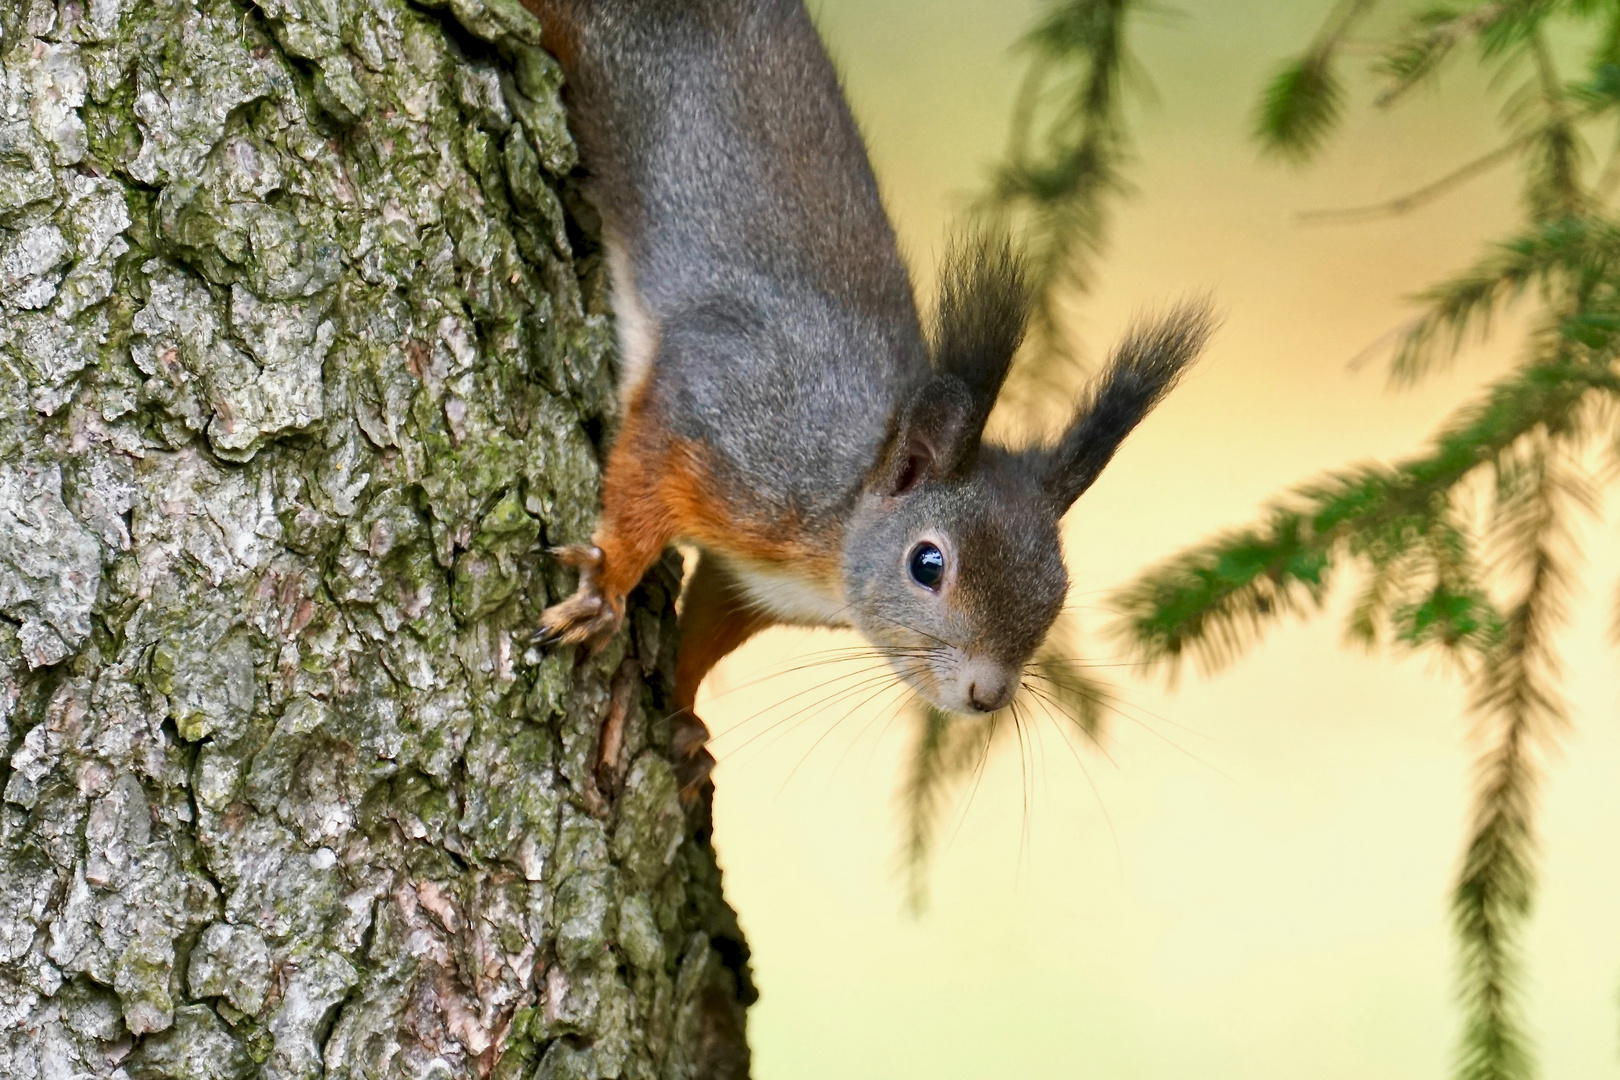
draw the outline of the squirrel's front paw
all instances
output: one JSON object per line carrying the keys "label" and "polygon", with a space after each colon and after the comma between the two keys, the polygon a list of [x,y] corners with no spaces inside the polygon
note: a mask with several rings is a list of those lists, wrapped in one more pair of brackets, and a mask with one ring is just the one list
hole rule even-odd
{"label": "squirrel's front paw", "polygon": [[537,640],[568,645],[588,644],[594,649],[602,648],[619,628],[624,614],[624,596],[609,596],[600,586],[604,560],[601,548],[589,545],[575,545],[553,549],[551,553],[561,563],[579,568],[579,582],[574,594],[566,600],[545,609],[541,616],[541,627]]}

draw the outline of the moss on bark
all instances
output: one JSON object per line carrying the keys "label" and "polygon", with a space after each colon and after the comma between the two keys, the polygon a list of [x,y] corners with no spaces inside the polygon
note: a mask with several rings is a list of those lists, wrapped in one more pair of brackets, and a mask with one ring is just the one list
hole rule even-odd
{"label": "moss on bark", "polygon": [[[17,1080],[368,1077],[676,1078],[745,1076],[746,952],[721,890],[703,808],[682,811],[665,755],[678,567],[666,562],[634,596],[636,629],[592,661],[528,644],[539,609],[570,585],[542,549],[588,535],[598,494],[600,433],[610,425],[613,343],[598,259],[567,177],[576,160],[557,97],[560,76],[518,0],[8,0],[0,3],[0,813],[0,1074]],[[602,761],[596,733],[610,714],[624,734],[615,760]]]}

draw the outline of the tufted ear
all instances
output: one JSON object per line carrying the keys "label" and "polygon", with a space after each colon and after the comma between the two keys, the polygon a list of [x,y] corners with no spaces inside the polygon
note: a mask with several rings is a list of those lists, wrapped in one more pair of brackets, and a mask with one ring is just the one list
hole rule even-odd
{"label": "tufted ear", "polygon": [[902,408],[887,447],[869,486],[883,495],[898,496],[906,494],[925,481],[942,479],[953,474],[964,447],[970,440],[976,447],[977,435],[971,435],[972,398],[963,382],[953,377],[936,375],[915,392]]}
{"label": "tufted ear", "polygon": [[1023,338],[1029,314],[1030,294],[1022,256],[1004,232],[984,231],[954,237],[943,260],[930,337],[935,372],[961,381],[973,406],[968,424],[977,438],[989,416]]}
{"label": "tufted ear", "polygon": [[901,405],[890,444],[878,469],[873,486],[889,495],[904,494],[922,481],[958,475],[972,469],[985,426],[1023,336],[1029,308],[1029,295],[1021,257],[1004,234],[981,232],[954,238],[943,261],[930,338],[934,376]]}
{"label": "tufted ear", "polygon": [[1182,304],[1160,319],[1133,327],[1114,352],[1105,371],[1088,387],[1074,418],[1055,447],[1047,451],[1043,485],[1056,514],[1061,515],[1092,484],[1128,434],[1172,388],[1203,347],[1216,323],[1208,301],[1200,300]]}

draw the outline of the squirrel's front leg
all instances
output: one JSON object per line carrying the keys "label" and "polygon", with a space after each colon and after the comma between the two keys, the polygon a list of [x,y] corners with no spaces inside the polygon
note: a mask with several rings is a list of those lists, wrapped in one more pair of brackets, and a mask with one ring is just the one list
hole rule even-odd
{"label": "squirrel's front leg", "polygon": [[562,563],[579,568],[579,583],[572,597],[546,608],[541,617],[541,639],[569,645],[584,644],[601,649],[622,624],[627,596],[676,535],[677,527],[667,499],[670,480],[667,444],[638,401],[629,411],[609,457],[603,483],[603,511],[591,545],[574,545],[552,551]]}

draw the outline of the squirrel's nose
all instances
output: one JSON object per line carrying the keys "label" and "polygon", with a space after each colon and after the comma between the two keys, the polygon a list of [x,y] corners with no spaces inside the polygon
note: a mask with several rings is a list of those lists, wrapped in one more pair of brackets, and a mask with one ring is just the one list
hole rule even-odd
{"label": "squirrel's nose", "polygon": [[1006,706],[1009,702],[1016,688],[1011,679],[1004,671],[981,669],[974,672],[969,683],[967,697],[973,708],[981,712],[993,712]]}

